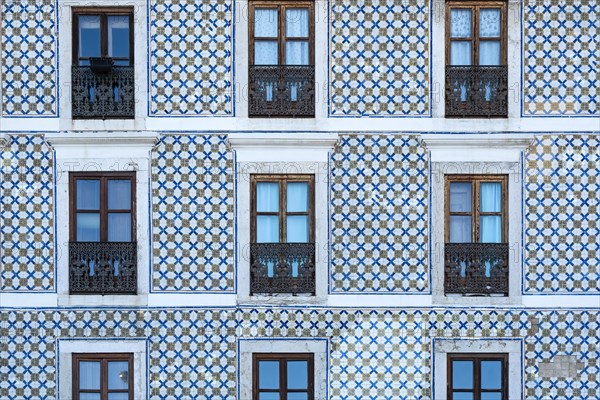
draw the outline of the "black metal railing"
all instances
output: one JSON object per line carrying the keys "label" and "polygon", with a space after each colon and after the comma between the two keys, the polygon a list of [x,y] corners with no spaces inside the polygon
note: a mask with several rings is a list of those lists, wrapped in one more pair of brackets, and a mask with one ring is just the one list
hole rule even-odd
{"label": "black metal railing", "polygon": [[445,107],[446,117],[473,117],[506,118],[508,113],[508,71],[507,66],[446,66]]}
{"label": "black metal railing", "polygon": [[475,295],[499,295],[508,296],[509,287],[508,244],[504,243],[445,243],[445,294]]}
{"label": "black metal railing", "polygon": [[251,245],[250,290],[251,294],[275,294],[279,293],[292,294],[310,294],[315,295],[315,243],[253,243]]}
{"label": "black metal railing", "polygon": [[89,66],[72,66],[72,119],[116,119],[135,118],[135,97],[134,66],[114,66],[106,73],[93,72]]}
{"label": "black metal railing", "polygon": [[292,65],[274,65],[270,66],[260,65],[250,65],[249,70],[249,117],[315,117],[315,89],[314,66]]}
{"label": "black metal railing", "polygon": [[137,294],[137,244],[133,242],[69,242],[69,280],[70,294]]}

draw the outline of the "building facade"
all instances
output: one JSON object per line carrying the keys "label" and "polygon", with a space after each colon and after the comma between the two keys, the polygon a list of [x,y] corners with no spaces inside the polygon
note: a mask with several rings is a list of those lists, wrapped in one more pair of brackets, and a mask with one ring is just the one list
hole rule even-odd
{"label": "building facade", "polygon": [[0,126],[0,399],[43,399],[434,400],[598,399],[600,395],[600,112],[599,108],[600,7],[595,0],[255,0],[115,0],[109,3],[86,0],[3,0],[1,11],[2,100]]}

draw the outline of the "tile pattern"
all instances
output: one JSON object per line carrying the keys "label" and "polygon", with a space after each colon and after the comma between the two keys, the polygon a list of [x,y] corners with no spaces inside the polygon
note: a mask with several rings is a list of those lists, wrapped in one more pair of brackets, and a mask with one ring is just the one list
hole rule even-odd
{"label": "tile pattern", "polygon": [[574,115],[591,116],[600,114],[598,104],[600,97],[598,75],[600,51],[600,22],[598,15],[600,8],[596,0],[528,0],[523,3],[523,47],[523,111],[524,115]]}
{"label": "tile pattern", "polygon": [[152,242],[153,256],[152,289],[156,291],[200,292],[235,292],[234,259],[234,191],[233,154],[227,147],[225,135],[175,135],[163,137],[152,153]]}
{"label": "tile pattern", "polygon": [[351,135],[342,137],[331,158],[331,241],[332,245],[331,264],[331,292],[391,292],[418,293],[428,291],[428,220],[429,174],[428,153],[416,136],[378,135]]}
{"label": "tile pattern", "polygon": [[[148,391],[150,400],[204,398],[208,399],[235,400],[237,391],[236,344],[238,337],[328,338],[330,342],[329,369],[329,395],[331,400],[388,400],[431,399],[431,338],[524,338],[524,399],[539,400],[550,398],[569,400],[595,400],[600,387],[600,367],[597,362],[600,357],[600,316],[593,310],[534,311],[514,310],[458,310],[432,309],[381,310],[286,308],[196,309],[83,310],[75,309],[23,311],[7,310],[0,312],[0,364],[0,398],[11,400],[56,397],[57,338],[145,338],[148,343]],[[574,377],[540,377],[539,365],[554,359],[558,355],[573,355],[579,360],[581,368]]]}
{"label": "tile pattern", "polygon": [[233,2],[229,0],[150,0],[150,62],[150,94],[151,98],[150,115],[171,115],[212,116],[233,114],[233,54]]}
{"label": "tile pattern", "polygon": [[330,95],[330,116],[430,116],[429,94],[430,90],[430,2],[426,0],[384,0],[380,1],[362,0],[347,1],[343,0],[332,0],[330,12],[330,50],[331,80]]}
{"label": "tile pattern", "polygon": [[524,292],[529,293],[586,293],[598,295],[600,274],[600,209],[598,205],[598,199],[600,195],[600,141],[597,135],[557,135],[537,137],[525,154],[525,189],[524,216],[525,228],[524,259],[525,277]]}
{"label": "tile pattern", "polygon": [[0,5],[1,9],[0,39],[2,94],[2,114],[6,116],[55,116],[57,112],[57,35],[56,4],[55,0],[6,0]]}
{"label": "tile pattern", "polygon": [[53,203],[54,183],[53,151],[41,136],[15,136],[6,136],[6,145],[3,149],[0,142],[0,177],[0,214],[1,220],[0,235],[0,290],[5,291],[54,291],[54,214]]}

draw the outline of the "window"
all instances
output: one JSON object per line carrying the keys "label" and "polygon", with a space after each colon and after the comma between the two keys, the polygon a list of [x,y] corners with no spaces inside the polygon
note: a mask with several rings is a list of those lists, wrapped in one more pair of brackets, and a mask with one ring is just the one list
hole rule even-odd
{"label": "window", "polygon": [[112,354],[72,354],[73,375],[73,400],[134,400],[133,383],[133,355],[129,353],[114,353]]}
{"label": "window", "polygon": [[251,175],[251,293],[314,293],[314,256],[315,252],[314,235],[314,175],[273,175],[269,176]]}
{"label": "window", "polygon": [[314,3],[298,1],[283,2],[269,1],[250,2],[249,41],[249,116],[274,116],[309,117],[314,116]]}
{"label": "window", "polygon": [[314,400],[314,365],[313,354],[309,353],[276,354],[271,353],[266,354],[253,354],[253,400]]}
{"label": "window", "polygon": [[450,400],[508,400],[508,380],[507,376],[508,360],[508,354],[448,354],[448,389],[447,398]]}
{"label": "window", "polygon": [[69,256],[70,294],[137,294],[137,255],[135,209],[135,172],[108,172],[106,173],[71,173],[70,178],[70,233]]}
{"label": "window", "polygon": [[473,176],[465,175],[446,176],[445,284],[446,294],[481,295],[508,295],[507,194],[507,177],[503,175]]}
{"label": "window", "polygon": [[506,117],[507,86],[506,47],[506,3],[490,1],[473,2],[467,1],[452,1],[447,3],[446,13],[447,17],[446,26],[447,49],[446,54],[446,116],[473,116]]}

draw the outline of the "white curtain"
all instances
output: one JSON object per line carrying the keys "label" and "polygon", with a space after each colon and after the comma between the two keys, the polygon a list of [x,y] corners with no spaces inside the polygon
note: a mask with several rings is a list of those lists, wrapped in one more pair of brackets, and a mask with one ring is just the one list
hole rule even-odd
{"label": "white curtain", "polygon": [[131,184],[129,180],[108,180],[108,206],[109,210],[129,210],[131,207]]}
{"label": "white curtain", "polygon": [[100,182],[97,180],[77,180],[77,210],[99,210],[100,206]]}
{"label": "white curtain", "polygon": [[299,215],[293,216],[287,216],[286,236],[286,241],[290,243],[304,243],[308,242],[308,216]]}
{"label": "white curtain", "polygon": [[471,9],[452,8],[451,11],[451,23],[450,32],[451,38],[466,38],[471,37],[472,33],[472,23],[471,21],[472,17],[471,13]]}
{"label": "white curtain", "polygon": [[309,65],[309,46],[307,41],[287,41],[286,44],[286,65]]}
{"label": "white curtain", "polygon": [[112,361],[108,363],[108,389],[116,389],[123,390],[128,389],[128,380],[122,378],[127,378],[128,372],[128,362],[122,361]]}
{"label": "white curtain", "polygon": [[86,242],[96,242],[100,241],[100,215],[97,213],[77,213],[77,241]]}
{"label": "white curtain", "polygon": [[287,184],[287,190],[286,188],[287,196],[287,212],[304,212],[308,211],[308,183],[304,182],[291,182]]}
{"label": "white curtain", "polygon": [[293,37],[303,37],[307,38],[309,35],[309,13],[308,9],[293,8],[286,10],[286,37],[290,38]]}
{"label": "white curtain", "polygon": [[132,238],[131,235],[131,213],[108,213],[108,242],[130,242]]}
{"label": "white curtain", "polygon": [[455,66],[466,65],[471,65],[471,42],[467,41],[451,41],[451,65]]}
{"label": "white curtain", "polygon": [[[481,183],[480,188],[480,212],[501,212],[502,192],[501,183]],[[487,243],[500,243],[502,239],[502,220],[501,216],[481,216],[480,225],[480,242]]]}
{"label": "white curtain", "polygon": [[450,218],[450,243],[468,243],[472,242],[471,231],[471,216],[463,216],[451,215]]}
{"label": "white curtain", "polygon": [[502,187],[500,182],[483,182],[480,186],[480,212],[501,212]]}
{"label": "white curtain", "polygon": [[260,182],[256,184],[257,194],[257,212],[279,212],[279,184],[276,182]]}
{"label": "white curtain", "polygon": [[479,52],[479,65],[497,66],[500,65],[500,41],[480,41]]}
{"label": "white curtain", "polygon": [[278,44],[277,40],[278,34],[278,11],[276,8],[272,9],[262,8],[256,8],[254,18],[254,34],[256,38],[274,38],[275,40],[266,41],[262,40],[255,40],[255,51],[254,56],[256,65],[278,65]]}
{"label": "white curtain", "polygon": [[450,212],[471,212],[472,200],[472,188],[471,183],[465,182],[454,182],[450,184]]}
{"label": "white curtain", "polygon": [[84,390],[88,389],[89,390],[100,389],[100,362],[94,361],[79,361],[79,387]]}
{"label": "white curtain", "polygon": [[262,215],[258,215],[257,218],[257,243],[279,243],[279,216]]}
{"label": "white curtain", "polygon": [[255,65],[278,65],[278,46],[277,41],[255,41]]}
{"label": "white curtain", "polygon": [[500,37],[501,33],[500,25],[501,23],[501,16],[500,9],[480,9],[479,32],[479,36],[485,38]]}

